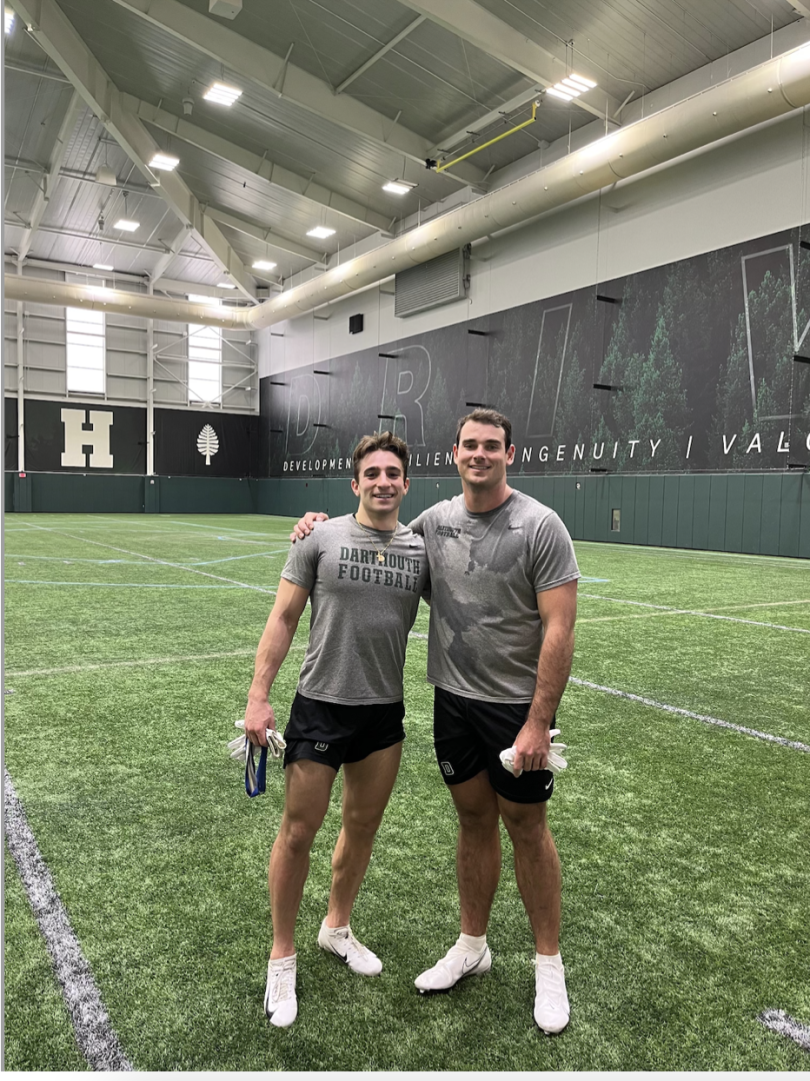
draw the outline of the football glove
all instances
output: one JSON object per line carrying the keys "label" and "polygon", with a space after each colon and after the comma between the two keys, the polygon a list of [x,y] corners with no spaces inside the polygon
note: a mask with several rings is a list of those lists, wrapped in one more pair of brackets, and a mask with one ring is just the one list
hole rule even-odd
{"label": "football glove", "polygon": [[[268,749],[274,758],[279,758],[287,743],[276,730],[266,729],[267,746],[256,747],[245,735],[241,735],[230,741],[227,745],[232,758],[245,762],[245,789],[249,797],[257,796],[266,790],[266,769]],[[235,727],[244,728],[244,718],[235,722]],[[254,756],[256,748],[260,751],[258,767]]]}
{"label": "football glove", "polygon": [[[567,749],[567,745],[562,743],[552,743],[545,768],[555,773],[567,768],[567,761],[558,751]],[[515,747],[511,746],[500,753],[500,759],[504,768],[518,778],[523,772],[522,768],[516,771],[514,767]],[[552,738],[560,734],[560,729],[554,729],[549,733]]]}

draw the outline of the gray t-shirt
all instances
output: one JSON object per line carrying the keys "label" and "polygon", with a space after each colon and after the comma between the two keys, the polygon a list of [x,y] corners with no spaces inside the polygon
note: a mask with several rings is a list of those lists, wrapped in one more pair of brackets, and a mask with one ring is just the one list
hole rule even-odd
{"label": "gray t-shirt", "polygon": [[[342,704],[368,704],[398,702],[403,699],[403,673],[408,635],[417,614],[420,599],[429,582],[424,540],[400,523],[394,533],[362,528],[350,514],[320,523],[310,536],[293,544],[280,577],[310,590],[311,624],[309,641],[297,688],[304,697]],[[378,561],[378,552],[382,552],[384,563]]]}
{"label": "gray t-shirt", "polygon": [[516,490],[494,511],[477,514],[467,511],[463,494],[428,508],[409,527],[423,536],[431,574],[431,609],[428,650],[428,682],[458,695],[495,702],[529,702],[533,697],[544,628],[537,609],[536,594],[580,578],[571,538],[556,512]]}

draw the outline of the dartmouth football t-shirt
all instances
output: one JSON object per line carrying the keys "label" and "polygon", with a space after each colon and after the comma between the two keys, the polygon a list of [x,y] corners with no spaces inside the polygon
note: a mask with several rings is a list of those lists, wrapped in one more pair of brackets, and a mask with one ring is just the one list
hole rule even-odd
{"label": "dartmouth football t-shirt", "polygon": [[556,512],[518,491],[513,491],[504,503],[488,513],[468,512],[462,495],[429,508],[409,525],[415,532],[423,535],[431,571],[431,608],[428,649],[428,682],[458,695],[494,702],[529,702],[533,697],[543,633],[536,594],[575,580],[580,576],[570,536]]}
{"label": "dartmouth football t-shirt", "polygon": [[421,595],[430,587],[424,540],[400,523],[395,531],[383,532],[360,526],[352,514],[321,522],[309,536],[293,544],[280,577],[310,590],[311,616],[310,637],[297,688],[304,697],[342,704],[371,704],[397,702],[403,699],[403,673],[408,635],[416,617]]}

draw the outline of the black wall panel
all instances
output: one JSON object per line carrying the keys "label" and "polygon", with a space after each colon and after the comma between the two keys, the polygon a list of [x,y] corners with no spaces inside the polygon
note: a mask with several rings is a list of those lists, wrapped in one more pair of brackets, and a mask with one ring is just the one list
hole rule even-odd
{"label": "black wall panel", "polygon": [[259,424],[257,416],[224,413],[180,410],[155,409],[155,472],[164,476],[248,477],[256,475],[255,471],[259,465]]}
{"label": "black wall panel", "polygon": [[[146,469],[146,410],[142,408],[75,403],[68,400],[54,401],[27,399],[24,404],[26,446],[25,451],[26,472],[91,472],[95,474],[144,474]],[[72,423],[63,419],[63,414],[71,414],[71,421],[86,431],[87,442],[82,444],[80,464],[63,464]],[[112,424],[93,423],[90,413],[112,415]],[[110,457],[113,464],[101,466],[90,464],[94,452],[98,456]]]}
{"label": "black wall panel", "polygon": [[6,397],[4,401],[4,434],[5,446],[4,469],[8,471],[18,469],[18,414],[16,398]]}

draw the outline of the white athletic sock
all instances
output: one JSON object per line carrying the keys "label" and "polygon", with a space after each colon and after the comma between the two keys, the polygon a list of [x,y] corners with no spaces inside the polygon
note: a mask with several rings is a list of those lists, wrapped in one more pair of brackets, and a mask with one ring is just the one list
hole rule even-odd
{"label": "white athletic sock", "polygon": [[555,955],[547,955],[536,953],[537,960],[541,962],[548,961],[552,961],[557,967],[562,965],[561,955],[558,951]]}
{"label": "white athletic sock", "polygon": [[486,949],[486,934],[479,936],[472,936],[461,933],[458,940],[458,944],[466,947],[470,952],[481,953]]}

